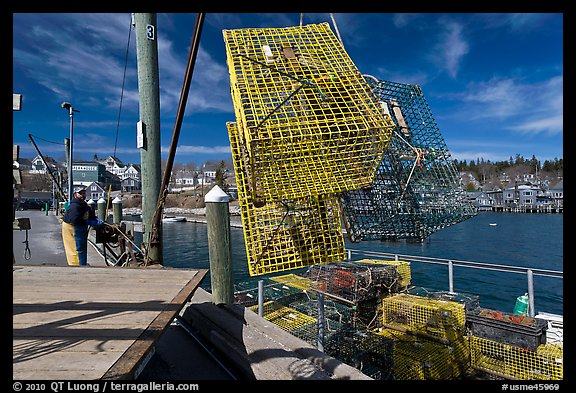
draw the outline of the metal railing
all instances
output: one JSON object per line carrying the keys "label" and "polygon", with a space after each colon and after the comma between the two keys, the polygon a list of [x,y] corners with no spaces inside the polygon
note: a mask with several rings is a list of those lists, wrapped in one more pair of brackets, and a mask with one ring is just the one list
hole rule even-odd
{"label": "metal railing", "polygon": [[527,291],[529,299],[529,303],[528,312],[531,317],[535,317],[533,276],[540,276],[558,278],[563,278],[563,272],[552,270],[523,267],[497,264],[458,260],[399,254],[378,252],[353,249],[347,249],[347,256],[348,260],[352,260],[352,253],[372,257],[393,259],[397,261],[401,260],[409,262],[418,262],[441,265],[446,265],[448,269],[448,284],[450,293],[454,293],[454,274],[453,276],[454,267],[461,267],[512,273],[525,274],[527,277]]}

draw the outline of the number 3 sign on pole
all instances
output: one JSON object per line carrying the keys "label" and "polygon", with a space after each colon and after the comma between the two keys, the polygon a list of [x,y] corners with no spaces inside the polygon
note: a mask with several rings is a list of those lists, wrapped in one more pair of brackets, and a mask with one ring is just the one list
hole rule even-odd
{"label": "number 3 sign on pole", "polygon": [[155,26],[153,25],[148,24],[147,26],[146,24],[146,33],[147,39],[151,40],[155,40]]}

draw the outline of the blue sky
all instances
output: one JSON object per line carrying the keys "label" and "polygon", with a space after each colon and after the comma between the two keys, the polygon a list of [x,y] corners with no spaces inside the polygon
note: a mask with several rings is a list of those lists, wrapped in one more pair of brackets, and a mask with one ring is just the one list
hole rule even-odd
{"label": "blue sky", "polygon": [[[334,13],[334,18],[345,49],[360,71],[380,79],[420,85],[453,158],[460,160],[506,160],[519,154],[528,159],[535,155],[541,162],[563,157],[563,14],[559,13],[437,13],[409,14],[365,13]],[[60,105],[64,100],[80,111],[74,114],[74,158],[91,160],[95,153],[101,158],[115,153],[125,163],[140,163],[140,154],[136,144],[136,127],[139,117],[135,31],[131,27],[131,13],[14,13],[13,18],[13,93],[22,94],[22,111],[13,111],[13,143],[20,145],[20,157],[33,158],[37,154],[27,135],[32,135],[42,154],[64,159],[64,139],[69,136],[69,115]],[[289,14],[207,13],[201,34],[201,41],[175,157],[175,162],[202,164],[205,160],[231,159],[226,122],[235,121],[222,30],[255,27],[287,27],[313,23],[328,22],[334,28],[329,14]],[[157,13],[160,86],[162,159],[167,157],[171,140],[196,18],[196,14]]]}

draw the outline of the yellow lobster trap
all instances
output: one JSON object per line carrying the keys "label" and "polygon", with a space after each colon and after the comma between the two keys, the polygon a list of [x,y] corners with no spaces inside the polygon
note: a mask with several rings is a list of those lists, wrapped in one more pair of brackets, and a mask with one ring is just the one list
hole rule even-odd
{"label": "yellow lobster trap", "polygon": [[241,144],[246,148],[245,166],[249,189],[256,204],[328,194],[334,194],[371,185],[395,127],[394,122],[381,106],[378,99],[327,24],[322,23],[295,27],[223,30],[231,87],[231,92]]}
{"label": "yellow lobster trap", "polygon": [[264,206],[257,208],[254,203],[254,195],[249,193],[248,177],[242,156],[246,154],[240,141],[239,131],[235,123],[229,122],[227,126],[230,142],[238,192],[249,271],[250,276],[272,273],[304,267],[316,264],[340,261],[345,259],[345,246],[342,232],[338,197],[329,195],[301,197],[296,199],[268,203]]}

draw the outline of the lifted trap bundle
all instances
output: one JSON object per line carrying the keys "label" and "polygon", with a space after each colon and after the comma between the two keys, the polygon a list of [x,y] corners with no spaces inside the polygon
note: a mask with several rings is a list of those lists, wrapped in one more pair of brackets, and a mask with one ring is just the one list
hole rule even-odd
{"label": "lifted trap bundle", "polygon": [[434,232],[472,217],[477,213],[473,203],[468,201],[462,186],[461,179],[424,96],[419,86],[386,81],[379,81],[372,77],[366,77],[368,82],[381,101],[383,108],[392,115],[396,128],[374,180],[370,186],[357,190],[343,192],[341,197],[346,213],[348,234],[351,241],[370,240],[390,240],[403,239],[421,241]]}
{"label": "lifted trap bundle", "polygon": [[249,271],[252,276],[300,268],[315,264],[340,261],[345,258],[344,239],[342,233],[339,207],[337,197],[328,195],[302,197],[295,199],[269,203],[259,208],[254,205],[253,195],[249,191],[248,179],[244,161],[242,157],[245,153],[240,142],[239,131],[235,123],[227,123],[236,177]]}
{"label": "lifted trap bundle", "polygon": [[394,123],[379,104],[378,100],[326,22],[296,27],[223,30],[231,87],[231,92],[239,133],[239,142],[246,151],[244,166],[248,177],[248,192],[257,204],[328,194],[336,194],[345,190],[354,190],[371,184],[394,129]]}

